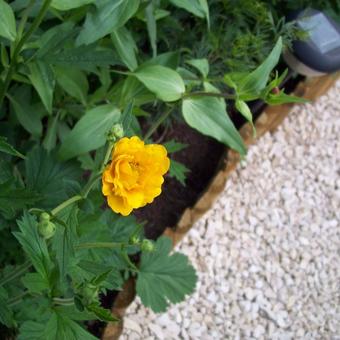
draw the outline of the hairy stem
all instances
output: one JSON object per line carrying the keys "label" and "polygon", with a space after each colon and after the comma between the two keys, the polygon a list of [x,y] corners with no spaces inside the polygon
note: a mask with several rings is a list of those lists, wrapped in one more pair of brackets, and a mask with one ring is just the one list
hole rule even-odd
{"label": "hairy stem", "polygon": [[83,196],[79,195],[75,195],[62,203],[52,210],[51,213],[53,215],[55,215],[69,205],[74,203],[75,202],[83,199]]}
{"label": "hairy stem", "polygon": [[144,137],[144,140],[146,140],[151,137],[151,136],[157,129],[165,120],[170,114],[172,112],[172,108],[170,108],[170,109],[162,113],[156,121],[151,125],[149,129],[146,133]]}
{"label": "hairy stem", "polygon": [[13,271],[8,275],[4,277],[0,280],[0,286],[2,286],[7,283],[13,280],[22,275],[31,267],[31,262],[29,261],[27,261]]}

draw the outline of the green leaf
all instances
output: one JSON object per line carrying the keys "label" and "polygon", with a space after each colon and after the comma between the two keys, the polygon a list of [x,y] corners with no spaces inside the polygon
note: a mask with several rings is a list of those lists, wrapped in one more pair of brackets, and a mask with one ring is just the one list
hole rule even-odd
{"label": "green leaf", "polygon": [[14,156],[19,157],[23,159],[25,159],[25,156],[18,151],[11,145],[7,142],[7,138],[2,136],[0,136],[0,152],[6,153]]}
{"label": "green leaf", "polygon": [[10,328],[14,326],[15,326],[15,320],[14,320],[12,311],[9,308],[7,303],[8,297],[7,291],[4,288],[0,286],[0,324],[4,324],[6,326]]}
{"label": "green leaf", "polygon": [[32,83],[32,84],[38,93],[45,107],[50,114],[52,113],[52,109],[53,95],[55,84],[54,72],[50,65],[40,61],[36,61],[36,62],[28,64],[29,72],[28,76]]}
{"label": "green leaf", "polygon": [[146,253],[142,253],[136,286],[136,290],[141,299],[143,304],[147,307],[151,307],[154,312],[164,312],[170,303],[177,303],[183,301],[186,294],[193,293],[197,279],[194,268],[189,264],[186,256],[182,254],[176,253],[170,254],[172,244],[170,239],[166,237],[160,237],[155,244],[156,249],[152,252]]}
{"label": "green leaf", "polygon": [[122,64],[117,58],[113,50],[109,48],[99,48],[95,49],[94,45],[92,44],[88,46],[82,46],[75,48],[69,48],[59,52],[46,54],[43,58],[45,62],[57,65],[66,66],[88,70],[98,66],[120,65]]}
{"label": "green leaf", "polygon": [[68,198],[67,191],[68,182],[65,180],[76,180],[80,175],[78,166],[70,162],[65,162],[61,163],[56,160],[53,154],[48,154],[43,148],[36,147],[26,154],[25,166],[27,187],[31,190],[34,190],[40,194],[43,198],[39,205],[40,207],[47,208],[53,208],[64,200]]}
{"label": "green leaf", "polygon": [[175,101],[181,98],[183,93],[185,92],[185,86],[183,81],[180,75],[175,71],[167,67],[162,66],[158,65],[152,66],[147,66],[139,68],[134,74],[151,92],[155,93],[158,98],[164,101],[168,102]]}
{"label": "green leaf", "polygon": [[57,134],[58,120],[60,111],[59,110],[57,116],[49,117],[48,122],[46,135],[43,141],[43,145],[45,149],[49,152],[50,151],[56,146]]}
{"label": "green leaf", "polygon": [[76,204],[74,204],[61,211],[58,215],[58,219],[64,222],[64,226],[58,223],[57,231],[52,240],[56,258],[58,263],[60,275],[60,280],[64,280],[66,275],[69,268],[75,261],[75,251],[74,247],[77,241],[78,212],[78,208]]}
{"label": "green leaf", "polygon": [[69,316],[63,314],[61,309],[55,309],[52,313],[47,322],[40,323],[33,321],[25,321],[20,328],[18,340],[31,340],[35,339],[40,340],[80,340],[99,340],[89,333],[78,324],[72,320]]}
{"label": "green leaf", "polygon": [[57,82],[62,89],[71,96],[77,99],[86,107],[86,100],[87,94],[89,87],[88,83],[87,78],[83,72],[77,69],[69,67],[57,67],[55,70]]}
{"label": "green leaf", "polygon": [[45,279],[38,273],[26,273],[24,277],[21,280],[23,284],[30,292],[30,293],[34,293],[38,294],[44,291],[49,289],[49,286]]}
{"label": "green leaf", "polygon": [[95,314],[99,320],[107,322],[115,322],[119,321],[119,319],[113,316],[110,310],[103,308],[98,304],[92,304],[88,306],[87,305],[87,309]]}
{"label": "green leaf", "polygon": [[183,116],[188,125],[205,135],[212,137],[237,151],[242,155],[245,155],[246,151],[242,138],[227,114],[224,100],[213,97],[194,97],[192,98],[183,99],[182,110]]}
{"label": "green leaf", "polygon": [[170,140],[170,141],[164,143],[163,145],[167,150],[168,153],[174,153],[180,151],[184,149],[189,145],[187,144],[180,143],[174,140]]}
{"label": "green leaf", "polygon": [[69,159],[73,157],[98,148],[104,145],[106,141],[108,132],[114,123],[119,121],[120,116],[120,112],[114,104],[108,104],[99,106],[89,111],[77,122],[75,126],[65,139],[62,144],[58,155],[64,160]]}
{"label": "green leaf", "polygon": [[134,100],[131,100],[131,101],[125,108],[121,116],[121,123],[123,127],[124,132],[126,133],[130,128],[132,122],[133,116],[133,112]]}
{"label": "green leaf", "polygon": [[0,185],[0,209],[4,214],[8,216],[13,215],[15,211],[20,210],[37,202],[43,198],[38,193],[32,190],[25,188],[16,188],[11,180],[8,180]]}
{"label": "green leaf", "polygon": [[253,127],[253,121],[252,114],[249,107],[245,101],[237,99],[235,103],[235,106],[238,111],[247,119],[247,121],[251,123]]}
{"label": "green leaf", "polygon": [[264,98],[265,102],[271,105],[278,105],[288,103],[299,103],[304,104],[310,102],[310,101],[303,98],[291,95],[288,95],[283,92],[283,90],[281,90],[280,93],[276,94],[272,94],[270,93]]}
{"label": "green leaf", "polygon": [[193,14],[198,17],[202,18],[207,17],[205,18],[209,19],[209,12],[207,2],[206,0],[202,1],[203,0],[170,0],[171,3],[180,8],[182,8]]}
{"label": "green leaf", "polygon": [[24,101],[19,95],[23,93],[19,90],[14,93],[16,94],[15,98],[8,95],[8,99],[9,98],[14,110],[16,116],[19,122],[23,128],[34,136],[41,136],[43,127],[40,118],[31,106]]}
{"label": "green leaf", "polygon": [[26,212],[25,211],[22,219],[17,221],[19,228],[20,232],[13,232],[14,235],[22,246],[25,252],[30,259],[34,267],[44,280],[47,285],[48,285],[50,275],[53,265],[50,258],[45,240],[38,234],[38,224],[35,218],[31,215]]}
{"label": "green leaf", "polygon": [[154,3],[151,1],[147,7],[145,9],[145,15],[147,27],[148,34],[151,46],[153,52],[153,56],[154,58],[157,54],[157,26],[154,8]]}
{"label": "green leaf", "polygon": [[127,28],[123,26],[116,30],[111,34],[111,38],[113,42],[115,49],[125,65],[129,68],[130,71],[134,71],[138,66],[136,57],[137,47],[131,33]]}
{"label": "green leaf", "polygon": [[50,6],[58,10],[64,11],[76,8],[83,6],[87,4],[93,3],[96,1],[94,0],[71,0],[73,1],[67,0],[53,0]]}
{"label": "green leaf", "polygon": [[8,39],[12,41],[14,41],[16,37],[16,26],[15,17],[12,9],[9,4],[7,4],[4,0],[0,0],[0,36],[1,36]]}
{"label": "green leaf", "polygon": [[88,13],[83,27],[77,39],[77,45],[88,44],[94,42],[124,25],[136,12],[139,6],[140,0],[101,0],[97,2],[97,10]]}
{"label": "green leaf", "polygon": [[260,66],[250,73],[241,79],[237,84],[237,92],[241,100],[242,99],[247,100],[247,96],[257,95],[265,88],[269,78],[271,72],[278,62],[280,58],[282,49],[282,38],[280,37],[269,55]]}
{"label": "green leaf", "polygon": [[201,58],[203,59],[192,59],[185,62],[198,70],[203,76],[205,79],[208,75],[209,71],[209,64],[207,59],[205,58]]}
{"label": "green leaf", "polygon": [[184,186],[185,186],[185,183],[186,175],[190,170],[184,165],[172,159],[171,159],[169,172],[169,176],[175,178]]}

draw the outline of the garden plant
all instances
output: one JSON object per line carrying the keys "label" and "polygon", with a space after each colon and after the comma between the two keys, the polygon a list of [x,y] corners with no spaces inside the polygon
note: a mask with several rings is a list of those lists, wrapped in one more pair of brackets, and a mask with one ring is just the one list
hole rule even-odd
{"label": "garden plant", "polygon": [[[253,123],[249,102],[260,99],[269,104],[303,101],[286,94],[279,86],[287,74],[274,72],[283,48],[300,34],[295,26],[274,15],[270,16],[270,7],[261,2],[246,1],[237,13],[232,1],[183,0],[71,0],[0,0],[0,240],[0,312],[1,336],[23,339],[92,339],[97,338],[86,330],[87,320],[118,322],[101,304],[101,297],[109,291],[119,290],[128,278],[135,277],[137,293],[144,305],[162,313],[172,303],[178,303],[195,290],[196,274],[185,255],[171,252],[171,240],[165,237],[150,241],[144,236],[143,224],[132,215],[135,210],[153,202],[161,194],[163,181],[169,175],[184,183],[187,167],[172,160],[170,155],[186,147],[176,140],[156,141],[152,135],[162,126],[180,120],[202,133],[215,139],[245,156],[246,149],[237,129],[227,113],[230,104],[249,122]],[[233,47],[224,52],[223,45],[227,35],[222,31],[229,19],[223,14],[229,7],[234,18],[248,18],[251,27],[255,15],[262,16],[263,26],[257,23],[259,31],[270,25],[270,34],[257,37],[257,53],[244,53],[252,35],[241,24],[234,27]],[[246,8],[247,2],[257,11],[247,17]]]}

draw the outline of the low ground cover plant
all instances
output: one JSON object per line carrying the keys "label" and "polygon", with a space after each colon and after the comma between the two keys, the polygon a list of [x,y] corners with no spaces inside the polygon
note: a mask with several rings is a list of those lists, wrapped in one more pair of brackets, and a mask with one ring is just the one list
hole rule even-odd
{"label": "low ground cover plant", "polygon": [[[180,302],[195,289],[196,273],[184,255],[171,252],[171,241],[163,236],[154,242],[144,237],[142,224],[134,218],[133,211],[148,204],[161,194],[164,177],[169,174],[183,181],[185,167],[171,160],[171,154],[183,148],[182,144],[170,139],[163,145],[153,142],[152,135],[162,123],[170,124],[173,119],[181,119],[194,129],[217,140],[245,156],[246,150],[241,137],[227,113],[227,102],[233,101],[238,112],[253,124],[249,102],[258,98],[270,104],[302,101],[286,94],[278,87],[286,75],[272,72],[280,58],[284,43],[294,27],[290,26],[271,37],[268,50],[250,62],[243,60],[244,68],[238,66],[243,56],[233,54],[224,65],[223,48],[212,45],[206,54],[197,50],[197,41],[224,42],[220,35],[221,24],[216,15],[225,2],[209,5],[205,0],[185,1],[95,0],[32,0],[0,1],[0,216],[0,322],[3,326],[2,334],[21,339],[94,339],[84,326],[84,321],[96,319],[111,322],[118,322],[100,303],[100,296],[110,290],[119,290],[129,277],[135,277],[137,293],[144,304],[157,312],[164,312],[169,304]],[[192,31],[199,39],[192,39]]]}

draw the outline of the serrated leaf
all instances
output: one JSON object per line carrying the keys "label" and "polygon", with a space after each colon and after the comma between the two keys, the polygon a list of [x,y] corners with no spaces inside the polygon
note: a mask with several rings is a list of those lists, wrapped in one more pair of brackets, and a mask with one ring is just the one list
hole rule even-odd
{"label": "serrated leaf", "polygon": [[127,28],[123,26],[116,30],[111,34],[111,38],[115,48],[123,63],[128,67],[130,71],[134,71],[138,65],[136,56],[137,48],[136,44],[131,33]]}
{"label": "serrated leaf", "polygon": [[40,147],[36,147],[27,154],[25,162],[26,177],[26,181],[28,189],[37,191],[44,199],[40,202],[39,206],[45,208],[53,208],[64,200],[68,198],[66,189],[68,183],[64,180],[76,180],[80,175],[80,171],[76,164],[69,162],[60,163],[55,159],[54,154],[48,154],[45,150]]}
{"label": "serrated leaf", "polygon": [[188,146],[188,144],[184,144],[176,141],[174,140],[170,140],[170,141],[163,143],[163,145],[167,150],[168,153],[174,153],[180,151],[184,149]]}
{"label": "serrated leaf", "polygon": [[191,171],[184,165],[172,159],[171,159],[169,172],[169,176],[175,178],[184,186],[185,186],[185,184],[186,174]]}
{"label": "serrated leaf", "polygon": [[139,6],[139,0],[102,0],[98,2],[96,10],[88,13],[83,27],[77,39],[78,46],[83,44],[87,45],[94,42],[124,25],[136,12]]}
{"label": "serrated leaf", "polygon": [[8,180],[0,185],[0,211],[4,213],[4,214],[8,216],[14,214],[15,211],[22,209],[35,203],[42,199],[41,195],[33,190],[31,190],[28,188],[17,188],[14,184],[12,180]]}
{"label": "serrated leaf", "polygon": [[49,290],[49,286],[45,279],[38,273],[28,273],[23,276],[21,280],[24,286],[32,293],[36,293],[38,294],[45,290]]}
{"label": "serrated leaf", "polygon": [[237,151],[242,155],[246,154],[246,150],[242,138],[227,114],[225,104],[223,100],[213,97],[197,97],[190,98],[184,99],[182,105],[182,110],[183,116],[188,125],[194,128],[203,134],[212,137]]}
{"label": "serrated leaf", "polygon": [[177,303],[183,301],[186,295],[194,291],[197,279],[194,268],[189,264],[186,256],[178,253],[169,254],[171,249],[172,244],[170,239],[166,237],[160,237],[155,244],[155,251],[150,253],[142,253],[136,286],[136,290],[142,301],[145,306],[151,307],[154,312],[164,312],[171,303]]}
{"label": "serrated leaf", "polygon": [[51,261],[45,240],[39,235],[38,230],[38,224],[35,218],[31,215],[24,211],[23,217],[19,220],[17,222],[20,231],[13,233],[22,246],[25,252],[28,256],[37,272],[38,272],[48,285],[50,273],[53,266]]}
{"label": "serrated leaf", "polygon": [[8,293],[7,292],[4,288],[0,286],[0,324],[4,324],[6,326],[10,328],[14,326],[15,325],[15,321],[13,317],[13,313],[8,306],[7,301],[8,297]]}
{"label": "serrated leaf", "polygon": [[175,71],[167,67],[159,65],[152,65],[139,68],[133,75],[148,88],[151,92],[155,93],[158,98],[164,101],[168,102],[175,101],[181,98],[185,90],[185,85],[180,75]]}
{"label": "serrated leaf", "polygon": [[107,105],[102,105],[90,110],[79,120],[63,142],[59,151],[59,156],[64,160],[66,160],[89,151],[97,149],[105,144],[108,131],[112,128],[113,124],[119,121],[120,117],[120,112],[116,106],[112,104],[105,104]]}
{"label": "serrated leaf", "polygon": [[103,308],[98,304],[92,304],[88,306],[87,305],[87,309],[95,314],[99,320],[107,322],[116,322],[120,320],[111,314],[110,310]]}
{"label": "serrated leaf", "polygon": [[12,41],[14,41],[16,37],[16,26],[15,17],[12,9],[10,5],[5,2],[4,0],[0,0],[0,36],[1,36],[8,39]]}
{"label": "serrated leaf", "polygon": [[14,156],[19,157],[23,159],[25,159],[25,156],[14,148],[12,145],[7,142],[7,138],[2,136],[0,136],[0,152],[6,153]]}
{"label": "serrated leaf", "polygon": [[28,77],[32,83],[32,84],[38,93],[46,109],[51,115],[52,109],[53,95],[55,84],[54,72],[50,65],[40,61],[36,61],[36,62],[28,64],[29,72]]}

